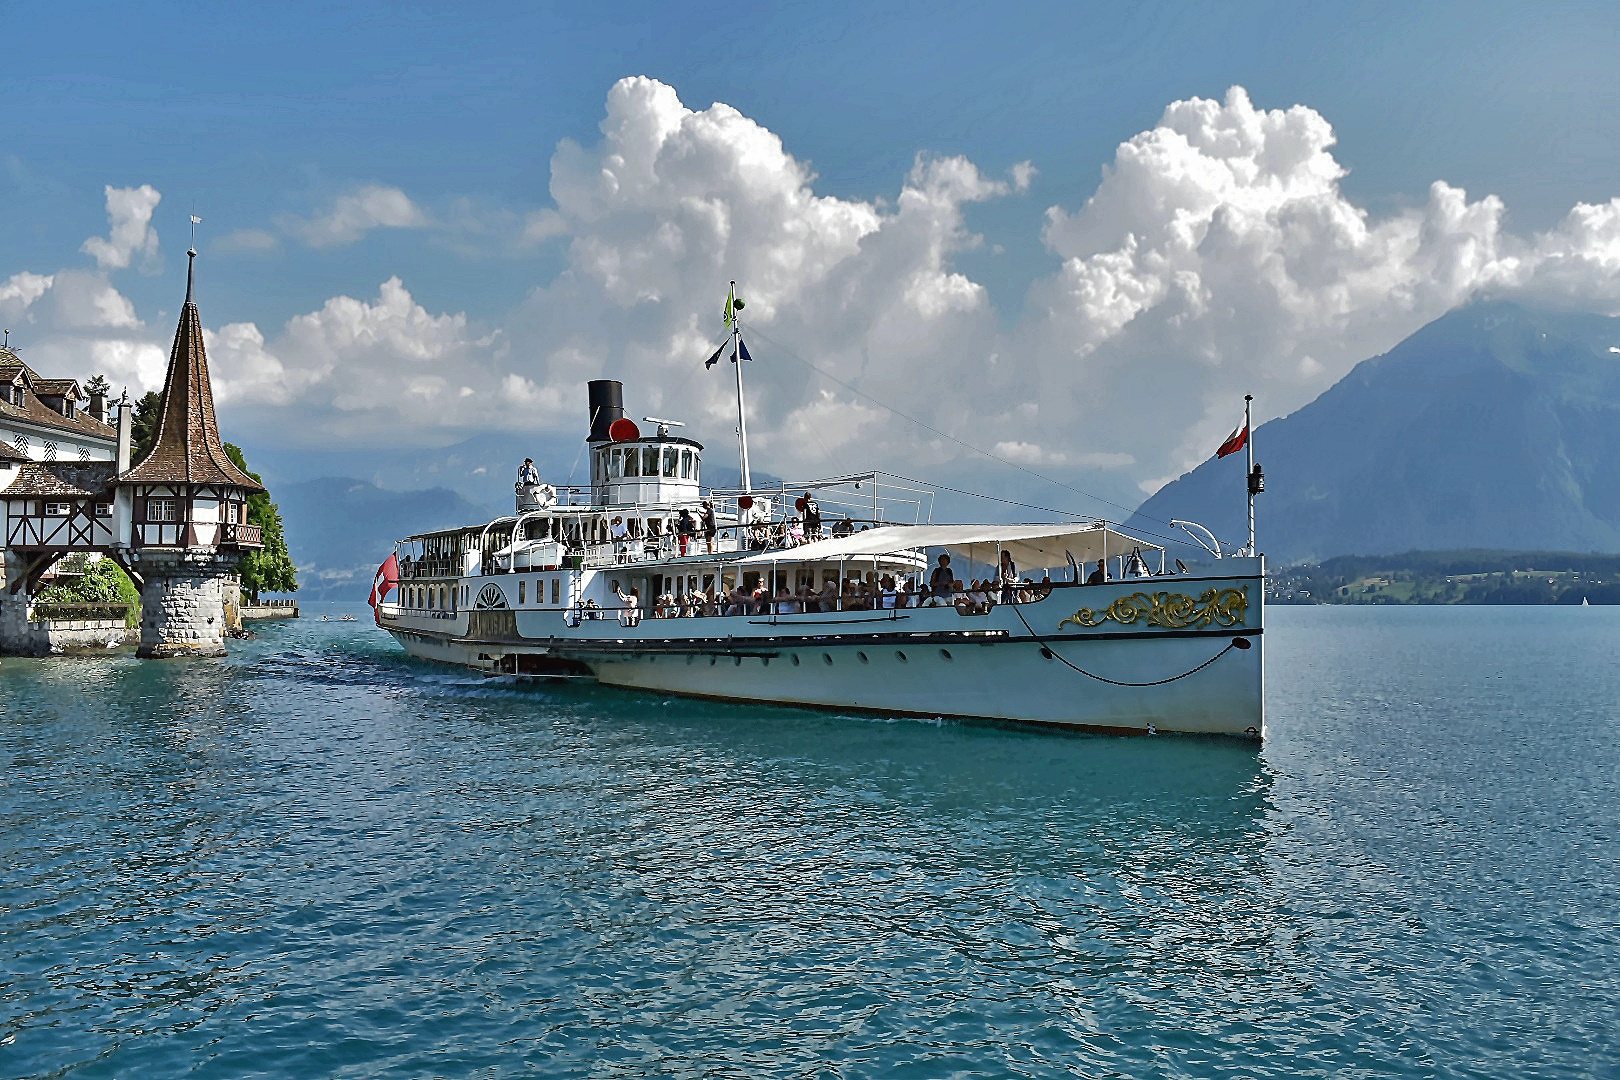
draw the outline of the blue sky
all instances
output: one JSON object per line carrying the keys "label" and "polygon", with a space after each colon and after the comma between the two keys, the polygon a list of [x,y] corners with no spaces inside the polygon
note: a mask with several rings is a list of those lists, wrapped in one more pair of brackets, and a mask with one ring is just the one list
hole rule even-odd
{"label": "blue sky", "polygon": [[[696,114],[722,101],[780,140],[784,153],[813,173],[812,194],[894,213],[918,155],[966,162],[1006,190],[954,196],[937,271],[967,279],[989,319],[981,352],[949,362],[951,394],[1010,378],[984,356],[1031,352],[1063,334],[1037,327],[1065,260],[1098,256],[1095,222],[1055,243],[1048,211],[1080,215],[1122,143],[1155,128],[1172,102],[1223,98],[1237,85],[1261,112],[1303,106],[1332,126],[1336,198],[1375,223],[1423,211],[1435,180],[1502,203],[1493,226],[1532,247],[1579,203],[1601,206],[1620,193],[1620,66],[1612,62],[1620,14],[1613,5],[995,5],[932,3],[868,5],[480,5],[475,9],[317,5],[7,5],[1,188],[11,212],[0,216],[0,278],[94,266],[80,245],[109,228],[103,189],[150,186],[162,195],[150,222],[161,241],[124,267],[98,267],[154,339],[172,330],[191,204],[203,218],[203,315],[211,328],[252,323],[289,366],[287,322],[343,296],[376,303],[380,284],[395,276],[428,316],[466,315],[467,349],[481,341],[533,384],[625,364],[670,342],[670,325],[649,323],[582,349],[594,359],[524,368],[523,354],[548,334],[536,296],[578,264],[581,227],[572,219],[540,243],[509,243],[532,215],[552,207],[552,159],[562,139],[597,149],[608,91],[624,76],[650,75]],[[1060,364],[1129,363],[1137,351],[1173,347],[1213,354],[1264,347],[1293,381],[1270,397],[1276,411],[1300,405],[1355,360],[1292,330],[1278,340],[1112,339]],[[1083,401],[1107,381],[1078,376],[1055,395],[1024,385],[1047,411],[1029,458],[1082,476],[1107,454],[1133,456],[1128,485],[1149,484],[1188,464],[1189,452],[1055,444],[1086,420]],[[1446,297],[1405,305],[1397,318],[1340,309],[1321,329],[1365,350],[1387,346],[1442,307],[1507,279],[1490,269]],[[399,191],[416,226],[361,228],[351,240],[313,242],[311,227],[358,190]],[[312,439],[448,439],[472,430],[463,412],[438,425],[405,413],[388,422],[311,424]],[[809,304],[827,318],[870,319],[864,344],[796,333],[785,293],[775,327],[805,354],[843,349],[866,374],[890,316]],[[1176,424],[1199,431],[1224,426],[1210,400],[1264,377],[1234,366],[1227,381],[1196,378]],[[39,312],[13,316],[18,340],[43,344],[55,325]],[[610,231],[659,228],[659,211],[640,205]],[[1028,426],[1011,401],[998,405],[1009,444]],[[1605,282],[1574,289],[1587,307],[1606,303]],[[300,391],[281,388],[259,403],[295,409]],[[717,252],[716,279],[747,261],[732,250]],[[640,292],[671,304],[667,283]],[[927,385],[910,373],[894,375],[897,387]],[[781,418],[807,406],[780,396]],[[48,356],[69,358],[69,333]]]}

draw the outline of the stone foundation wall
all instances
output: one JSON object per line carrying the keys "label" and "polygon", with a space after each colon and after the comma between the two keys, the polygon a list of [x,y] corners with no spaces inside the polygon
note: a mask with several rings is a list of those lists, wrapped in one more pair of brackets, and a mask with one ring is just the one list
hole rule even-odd
{"label": "stone foundation wall", "polygon": [[139,656],[161,658],[185,656],[217,657],[226,655],[225,640],[227,632],[226,592],[236,587],[230,576],[236,562],[208,552],[188,552],[146,549],[135,556],[143,579]]}

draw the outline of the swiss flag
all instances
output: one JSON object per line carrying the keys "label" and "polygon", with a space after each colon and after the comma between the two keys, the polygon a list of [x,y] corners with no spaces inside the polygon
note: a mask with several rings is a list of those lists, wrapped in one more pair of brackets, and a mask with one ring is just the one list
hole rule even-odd
{"label": "swiss flag", "polygon": [[399,567],[396,553],[390,555],[380,568],[375,576],[368,602],[375,609],[384,602],[389,591],[397,587],[399,579]]}
{"label": "swiss flag", "polygon": [[1233,431],[1221,445],[1216,454],[1216,458],[1222,458],[1240,451],[1246,446],[1249,436],[1249,429],[1246,421]]}

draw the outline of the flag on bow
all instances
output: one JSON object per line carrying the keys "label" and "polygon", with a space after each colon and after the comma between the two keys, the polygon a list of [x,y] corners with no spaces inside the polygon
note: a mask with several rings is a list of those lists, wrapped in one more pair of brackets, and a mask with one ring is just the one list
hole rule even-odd
{"label": "flag on bow", "polygon": [[1239,452],[1246,446],[1249,436],[1249,428],[1247,419],[1226,438],[1219,448],[1216,455],[1217,459]]}
{"label": "flag on bow", "polygon": [[375,612],[379,605],[385,602],[387,594],[398,586],[399,578],[399,566],[396,551],[383,563],[375,576],[368,602]]}

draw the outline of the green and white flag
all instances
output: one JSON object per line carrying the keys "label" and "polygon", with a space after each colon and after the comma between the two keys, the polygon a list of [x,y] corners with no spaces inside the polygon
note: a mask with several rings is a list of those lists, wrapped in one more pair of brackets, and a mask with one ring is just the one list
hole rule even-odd
{"label": "green and white flag", "polygon": [[734,282],[728,292],[728,298],[723,313],[723,322],[726,327],[730,328],[737,317],[737,313],[741,311],[745,306],[744,302],[735,296]]}

